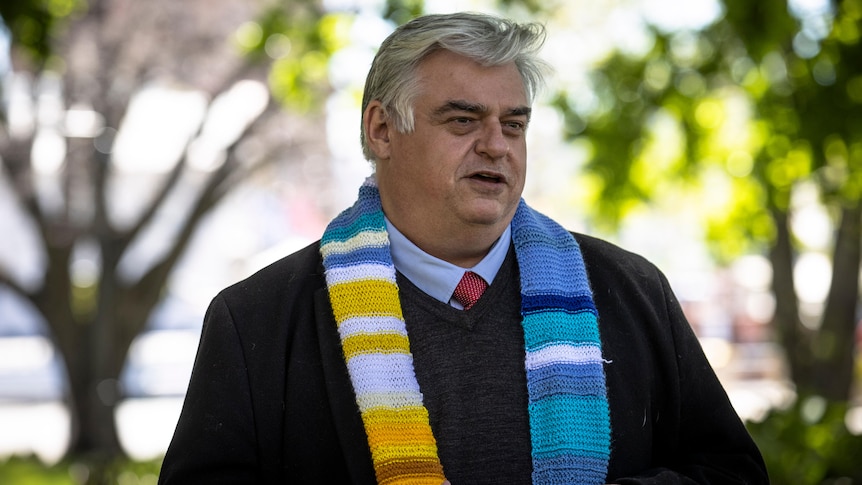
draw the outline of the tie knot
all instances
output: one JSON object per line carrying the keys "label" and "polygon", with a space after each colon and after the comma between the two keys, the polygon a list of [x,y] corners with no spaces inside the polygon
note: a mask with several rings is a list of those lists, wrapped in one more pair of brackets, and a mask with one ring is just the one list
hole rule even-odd
{"label": "tie knot", "polygon": [[465,310],[470,309],[479,299],[488,285],[482,277],[471,271],[466,271],[456,288],[453,294],[453,298],[463,305]]}

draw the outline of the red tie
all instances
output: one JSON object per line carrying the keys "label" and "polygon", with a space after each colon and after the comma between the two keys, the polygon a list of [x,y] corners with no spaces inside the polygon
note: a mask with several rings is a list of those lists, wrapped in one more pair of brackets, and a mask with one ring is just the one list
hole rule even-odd
{"label": "red tie", "polygon": [[456,288],[453,294],[453,298],[463,305],[465,310],[470,309],[479,299],[489,285],[479,275],[470,271],[466,271]]}

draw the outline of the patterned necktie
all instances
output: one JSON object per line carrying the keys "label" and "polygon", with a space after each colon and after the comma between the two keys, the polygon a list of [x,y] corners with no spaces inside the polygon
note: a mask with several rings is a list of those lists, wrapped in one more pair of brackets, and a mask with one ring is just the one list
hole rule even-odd
{"label": "patterned necktie", "polygon": [[470,271],[466,271],[461,280],[455,289],[452,297],[460,303],[461,303],[465,310],[469,310],[479,299],[489,285],[479,275]]}

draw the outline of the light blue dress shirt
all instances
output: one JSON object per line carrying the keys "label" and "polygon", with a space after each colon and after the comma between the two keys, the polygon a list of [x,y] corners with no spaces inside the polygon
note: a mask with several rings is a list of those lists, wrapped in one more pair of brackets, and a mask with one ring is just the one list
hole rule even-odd
{"label": "light blue dress shirt", "polygon": [[462,305],[451,297],[466,270],[472,271],[480,275],[486,282],[491,283],[499,270],[508,252],[511,242],[511,229],[509,225],[487,254],[475,267],[465,269],[435,257],[422,250],[403,235],[386,217],[385,219],[390,241],[390,248],[395,268],[425,293],[442,302],[447,303],[456,308],[463,309]]}

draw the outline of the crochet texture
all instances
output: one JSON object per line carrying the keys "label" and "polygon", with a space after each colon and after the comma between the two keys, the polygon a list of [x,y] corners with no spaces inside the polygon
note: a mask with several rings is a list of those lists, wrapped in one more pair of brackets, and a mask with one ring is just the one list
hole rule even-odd
{"label": "crochet texture", "polygon": [[[550,219],[528,207],[522,199],[512,222],[512,237],[521,275],[521,310],[525,339],[525,364],[528,390],[534,484],[563,484],[589,485],[604,484],[610,452],[610,423],[597,314],[579,246],[571,234]],[[329,224],[320,242],[331,305],[338,327],[345,360],[365,428],[378,484],[441,485],[445,477],[415,374],[409,341],[400,305],[398,287],[376,181],[372,176],[360,187],[358,200]]]}

